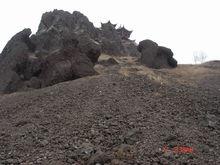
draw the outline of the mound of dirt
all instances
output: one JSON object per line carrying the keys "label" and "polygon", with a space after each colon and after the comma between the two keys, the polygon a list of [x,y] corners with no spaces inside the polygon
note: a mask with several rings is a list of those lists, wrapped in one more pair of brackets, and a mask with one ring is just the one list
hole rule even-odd
{"label": "mound of dirt", "polygon": [[206,67],[212,68],[215,69],[215,68],[218,69],[220,68],[220,60],[216,60],[212,61],[206,62],[202,64],[201,65],[201,66]]}

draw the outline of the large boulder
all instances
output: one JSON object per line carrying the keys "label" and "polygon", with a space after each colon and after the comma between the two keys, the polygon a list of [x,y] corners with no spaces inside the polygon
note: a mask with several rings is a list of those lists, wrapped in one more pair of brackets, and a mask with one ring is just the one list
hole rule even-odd
{"label": "large boulder", "polygon": [[28,56],[33,50],[33,49],[29,36],[31,33],[30,29],[24,29],[24,30],[16,34],[6,45],[1,54],[0,61],[0,92],[13,92],[17,90],[15,89],[20,88],[20,87],[24,78],[23,73],[25,69],[25,66],[28,60]]}
{"label": "large boulder", "polygon": [[93,64],[90,59],[86,56],[86,54],[80,52],[77,48],[71,47],[65,47],[62,49],[60,49],[50,54],[44,58],[44,61],[41,73],[38,77],[42,80],[41,87],[45,87],[48,86],[62,82],[79,78],[87,76],[95,75],[96,73],[94,69],[93,68]]}
{"label": "large boulder", "polygon": [[93,23],[91,23],[87,17],[81,13],[77,11],[74,11],[72,14],[66,11],[60,10],[55,10],[51,12],[47,12],[43,14],[41,20],[38,30],[36,34],[38,35],[47,31],[55,29],[55,30],[61,34],[71,32],[77,34],[75,35],[86,34],[90,36],[90,37],[94,39],[98,39],[99,32],[97,28],[94,27]]}
{"label": "large boulder", "polygon": [[[171,49],[165,47],[159,46],[158,49],[157,55],[162,57],[166,59],[167,61],[169,66],[173,68],[177,67],[177,62],[173,57],[173,53]],[[166,67],[165,65],[164,67]]]}
{"label": "large boulder", "polygon": [[31,34],[31,29],[27,29],[29,28],[25,29],[13,36],[9,42],[7,43],[2,52],[0,58],[0,60],[13,51],[17,51],[15,49],[15,47],[20,47],[21,44],[25,44],[30,51],[34,51],[35,49],[35,48],[34,44],[32,44],[29,38],[29,37]]}
{"label": "large boulder", "polygon": [[79,44],[78,42],[78,47],[81,52],[86,54],[89,59],[90,59],[93,64],[95,64],[98,60],[99,57],[101,53],[101,47],[100,43],[99,43],[93,39],[88,37],[89,36],[85,35],[83,36],[79,36],[78,38]]}
{"label": "large boulder", "polygon": [[101,45],[97,42],[99,39],[99,30],[90,22],[86,16],[77,11],[73,12],[72,14],[68,12],[60,10],[55,10],[52,12],[48,12],[44,14],[43,14],[37,33],[31,37],[31,41],[37,45],[37,50],[43,51],[47,51],[51,52],[61,48],[61,47],[65,46],[63,40],[68,38],[77,39],[77,40],[79,47],[81,47],[80,51],[87,54],[94,64],[97,60],[101,52]]}
{"label": "large boulder", "polygon": [[141,54],[141,60],[140,58],[141,63],[142,63],[149,67],[158,69],[163,68],[173,68],[177,66],[177,62],[173,57],[173,52],[169,48],[158,46],[158,44],[150,40],[144,40],[140,42],[138,46],[138,50]]}

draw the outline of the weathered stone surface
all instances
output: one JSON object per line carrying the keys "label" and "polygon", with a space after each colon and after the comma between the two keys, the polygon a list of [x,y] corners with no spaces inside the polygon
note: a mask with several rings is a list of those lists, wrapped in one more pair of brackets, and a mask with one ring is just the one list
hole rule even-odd
{"label": "weathered stone surface", "polygon": [[168,59],[167,60],[169,66],[175,68],[173,67],[177,67],[177,62],[173,57],[173,53],[171,49],[165,47],[159,46],[158,49],[158,53],[157,54],[162,56],[166,56],[164,57]]}
{"label": "weathered stone surface", "polygon": [[38,35],[45,32],[46,31],[54,30],[60,33],[67,33],[71,31],[77,35],[83,34],[87,34],[88,35],[92,38],[94,39],[98,38],[98,29],[96,29],[92,23],[88,20],[88,18],[81,13],[77,11],[74,11],[72,14],[68,12],[61,10],[55,10],[52,12],[48,12],[44,13],[41,19],[41,21],[38,29],[37,34]]}
{"label": "weathered stone surface", "polygon": [[116,25],[112,24],[110,21],[106,23],[102,23],[101,30],[101,35],[102,51],[104,53],[112,55],[122,55],[123,53],[123,47],[121,39],[116,30]]}
{"label": "weathered stone surface", "polygon": [[26,63],[28,59],[28,55],[32,50],[30,46],[31,45],[30,43],[29,36],[31,32],[30,29],[24,29],[24,30],[16,34],[7,44],[3,50],[1,54],[0,61],[0,91],[5,92],[12,92],[14,91],[21,86],[21,83],[24,78],[23,74],[22,76],[23,71],[25,68]]}
{"label": "weathered stone surface", "polygon": [[6,45],[3,50],[1,54],[0,59],[4,58],[6,55],[10,53],[10,52],[15,50],[14,47],[19,47],[19,44],[23,43],[32,51],[34,51],[35,47],[34,46],[31,42],[29,38],[29,37],[31,34],[31,29],[25,29],[23,30],[12,37],[11,39]]}
{"label": "weathered stone surface", "polygon": [[161,68],[172,68],[177,66],[177,62],[173,57],[173,52],[169,48],[158,46],[158,44],[150,40],[144,40],[140,42],[138,46],[138,51],[142,52],[141,53],[141,60],[140,58],[141,63],[142,63],[149,67],[158,69]]}
{"label": "weathered stone surface", "polygon": [[96,41],[91,38],[90,38],[87,36],[81,36],[77,38],[79,38],[79,40],[78,47],[82,53],[85,53],[89,58],[92,62],[94,65],[97,62],[99,57],[101,53],[101,45]]}
{"label": "weathered stone surface", "polygon": [[130,56],[137,57],[141,57],[141,53],[139,52],[137,48],[137,43],[136,45],[135,41],[129,40],[123,40],[122,45],[123,43],[124,49],[125,54]]}
{"label": "weathered stone surface", "polygon": [[45,61],[43,65],[41,74],[40,75],[40,79],[42,79],[42,87],[48,86],[59,83],[60,82],[77,79],[82,77],[89,76],[96,74],[96,73],[93,68],[93,65],[89,58],[84,54],[80,52],[75,48],[70,47],[68,48],[64,48],[57,51],[49,55],[44,59]]}
{"label": "weathered stone surface", "polygon": [[127,55],[132,56],[140,56],[140,54],[137,50],[137,46],[135,42],[129,39],[132,32],[123,27],[118,27],[120,28],[116,29],[116,24],[112,24],[109,20],[107,23],[102,23],[100,34],[101,38],[100,39],[102,48],[102,52],[107,54],[119,56],[123,56]]}
{"label": "weathered stone surface", "polygon": [[127,30],[124,26],[122,27],[120,27],[116,30],[119,35],[121,38],[121,39],[128,40],[129,40],[130,36],[132,32],[132,31]]}
{"label": "weathered stone surface", "polygon": [[96,74],[93,68],[94,64],[96,63],[101,52],[101,46],[96,40],[98,36],[98,31],[88,19],[82,14],[78,12],[73,12],[73,14],[60,10],[53,10],[55,11],[43,14],[37,33],[29,37],[31,34],[31,29],[25,29],[14,36],[7,44],[3,50],[0,57],[0,93],[8,93],[31,88],[40,88],[52,85],[61,82],[75,79]]}
{"label": "weathered stone surface", "polygon": [[[0,56],[0,93],[7,93],[34,88],[40,88],[52,85],[61,82],[75,79],[96,74],[95,70],[93,68],[101,53],[111,54],[109,55],[132,56],[141,57],[141,62],[150,67],[157,68],[176,67],[177,63],[175,59],[173,59],[173,54],[171,50],[167,48],[158,46],[155,42],[148,40],[140,42],[139,46],[133,41],[129,39],[132,32],[123,27],[116,28],[116,24],[112,24],[110,21],[101,25],[100,29],[94,27],[94,26],[88,19],[88,18],[78,11],[71,13],[61,10],[55,10],[43,14],[36,34],[31,35],[31,29],[25,29],[18,33],[7,43]],[[110,60],[103,64],[106,65],[116,65],[118,61]]]}

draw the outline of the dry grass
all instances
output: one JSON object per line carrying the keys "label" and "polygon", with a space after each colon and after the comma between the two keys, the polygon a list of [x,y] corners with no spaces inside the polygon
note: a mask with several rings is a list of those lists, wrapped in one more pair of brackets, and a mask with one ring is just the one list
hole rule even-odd
{"label": "dry grass", "polygon": [[[106,60],[107,60],[112,57],[113,58],[118,62],[120,67],[118,67],[117,73],[118,73],[124,76],[129,76],[133,74],[146,76],[150,79],[157,82],[161,83],[167,83],[167,81],[157,74],[151,69],[145,66],[138,63],[138,58],[136,57],[126,56],[113,56],[115,57],[105,54],[101,54],[100,58],[99,56],[99,61]],[[111,71],[109,70],[114,69],[115,72],[115,67],[111,68],[112,67],[107,67],[107,68],[99,64],[95,66],[95,70],[100,74],[107,74],[111,72]]]}
{"label": "dry grass", "polygon": [[213,69],[201,66],[202,65],[179,65],[177,68],[173,69],[163,69],[163,71],[167,73],[170,76],[176,78],[178,82],[186,84],[194,85],[202,79],[203,79],[209,75],[212,74],[220,74],[220,71],[218,70]]}
{"label": "dry grass", "polygon": [[105,60],[109,60],[107,59],[111,58],[111,56],[106,54],[101,54],[98,60],[99,62]]}
{"label": "dry grass", "polygon": [[126,56],[113,56],[115,57],[106,54],[102,54],[99,59],[99,61],[106,60],[112,57],[113,58],[119,63],[119,67],[105,67],[101,65],[96,65],[95,68],[98,73],[102,74],[106,74],[115,72],[120,74],[124,76],[129,76],[133,74],[145,76],[154,81],[163,84],[169,84],[171,81],[192,86],[196,86],[200,80],[205,78],[207,75],[214,74],[220,74],[220,71],[200,65],[178,65],[178,67],[174,69],[157,69],[157,70],[149,68],[139,63],[137,58],[136,57]]}
{"label": "dry grass", "polygon": [[125,57],[115,57],[115,58],[119,63],[120,64],[132,65],[137,64],[137,58],[135,57],[127,56]]}

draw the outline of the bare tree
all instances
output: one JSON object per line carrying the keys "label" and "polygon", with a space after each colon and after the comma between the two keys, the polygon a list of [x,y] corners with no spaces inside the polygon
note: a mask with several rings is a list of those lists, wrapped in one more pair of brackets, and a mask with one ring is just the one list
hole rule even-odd
{"label": "bare tree", "polygon": [[207,57],[206,53],[202,51],[195,51],[193,54],[194,59],[194,63],[197,64],[197,63],[201,63],[205,62],[205,61]]}

